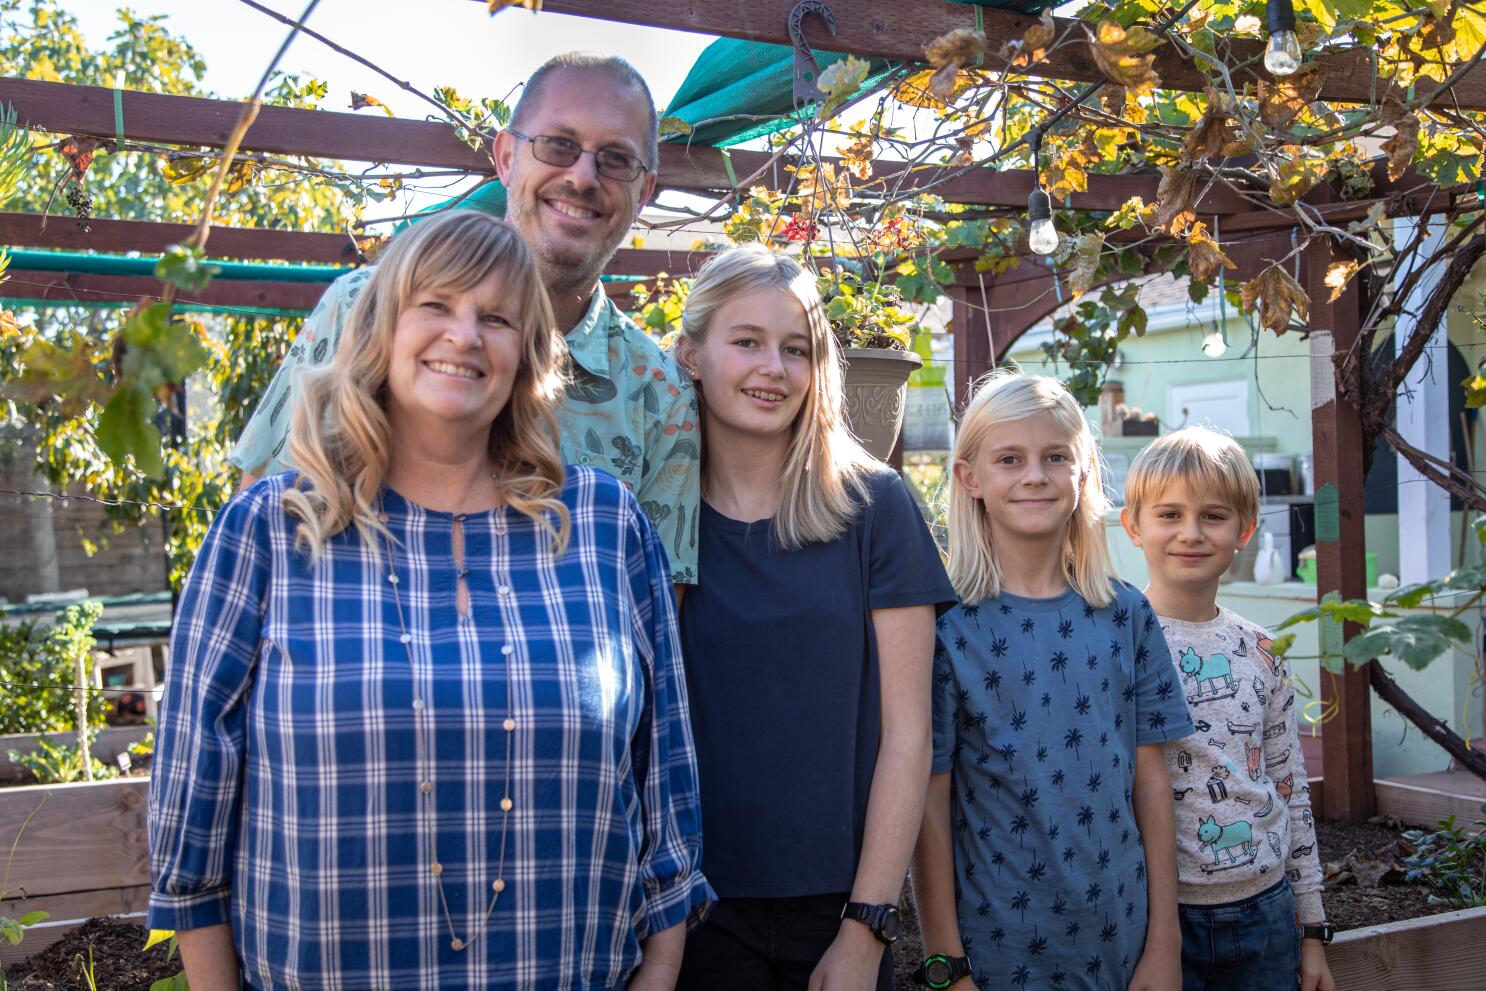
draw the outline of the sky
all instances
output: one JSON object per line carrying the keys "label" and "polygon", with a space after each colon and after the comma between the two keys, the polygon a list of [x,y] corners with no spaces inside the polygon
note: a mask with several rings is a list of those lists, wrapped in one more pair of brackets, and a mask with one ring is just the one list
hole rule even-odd
{"label": "sky", "polygon": [[[657,104],[665,105],[711,37],[563,15],[507,9],[492,18],[476,0],[321,0],[306,25],[428,93],[438,86],[453,86],[467,97],[505,96],[543,61],[563,51],[588,50],[617,54],[631,61],[651,85]],[[117,26],[116,9],[126,5],[139,16],[164,15],[170,32],[185,37],[207,61],[206,86],[224,98],[247,98],[289,28],[236,0],[67,0],[63,6],[76,15],[91,44],[101,44]],[[376,96],[400,116],[421,117],[433,109],[379,76],[303,34],[295,40],[279,67],[324,79],[331,87],[323,109],[348,110],[351,90]],[[258,0],[264,6],[295,18],[304,10],[306,0]]]}
{"label": "sky", "polygon": [[[321,0],[305,25],[426,93],[449,85],[468,98],[493,97],[504,99],[537,67],[556,54],[579,49],[618,55],[630,61],[646,79],[659,108],[664,108],[712,37],[586,18],[509,9],[491,17],[477,0]],[[164,15],[168,31],[189,41],[207,63],[204,87],[225,99],[247,99],[290,28],[239,0],[126,0],[136,16]],[[293,42],[278,68],[325,81],[330,89],[320,108],[349,112],[352,91],[376,97],[398,117],[443,119],[432,106],[382,76],[302,33]],[[121,0],[63,0],[92,46],[102,45],[117,26]],[[409,188],[396,206],[370,207],[368,215],[391,220],[445,200],[474,180],[433,180]],[[261,5],[296,19],[302,14],[308,0],[257,0]],[[667,201],[691,203],[692,198],[668,194]],[[358,112],[379,116],[383,111],[371,107]]]}

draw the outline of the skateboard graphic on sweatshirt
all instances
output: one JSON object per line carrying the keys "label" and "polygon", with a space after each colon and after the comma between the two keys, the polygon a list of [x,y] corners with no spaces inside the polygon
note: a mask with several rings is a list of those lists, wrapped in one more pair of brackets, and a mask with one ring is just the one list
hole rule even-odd
{"label": "skateboard graphic on sweatshirt", "polygon": [[1183,675],[1183,680],[1191,682],[1193,690],[1186,696],[1186,700],[1194,705],[1235,697],[1239,687],[1231,673],[1231,662],[1225,654],[1215,653],[1205,658],[1189,647],[1180,656],[1178,665]]}
{"label": "skateboard graphic on sweatshirt", "polygon": [[1201,846],[1212,848],[1213,862],[1201,864],[1201,870],[1208,874],[1253,864],[1259,850],[1254,842],[1250,823],[1242,820],[1220,825],[1213,814],[1199,821],[1197,833]]}

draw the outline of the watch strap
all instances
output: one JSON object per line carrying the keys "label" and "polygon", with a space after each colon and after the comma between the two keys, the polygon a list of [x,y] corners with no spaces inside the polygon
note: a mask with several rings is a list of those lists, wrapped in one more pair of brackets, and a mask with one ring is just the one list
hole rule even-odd
{"label": "watch strap", "polygon": [[841,918],[854,920],[866,926],[878,941],[887,944],[894,943],[899,936],[895,933],[890,936],[885,935],[883,930],[884,924],[890,914],[897,914],[897,906],[890,904],[872,904],[857,902],[849,902],[843,907]]}
{"label": "watch strap", "polygon": [[1328,921],[1324,921],[1318,925],[1306,925],[1302,927],[1302,939],[1317,939],[1324,945],[1329,945],[1333,940],[1335,933],[1335,927]]}
{"label": "watch strap", "polygon": [[[926,957],[915,970],[911,978],[917,983],[938,991],[949,988],[962,979],[972,975],[972,970],[968,956],[949,956],[943,953],[937,953]],[[930,983],[928,972],[931,964],[942,963],[949,973],[942,983]]]}

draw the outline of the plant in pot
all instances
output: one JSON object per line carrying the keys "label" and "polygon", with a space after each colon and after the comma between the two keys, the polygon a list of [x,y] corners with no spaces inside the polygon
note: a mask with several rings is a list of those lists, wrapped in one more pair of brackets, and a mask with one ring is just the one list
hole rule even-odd
{"label": "plant in pot", "polygon": [[865,281],[847,269],[826,269],[821,272],[818,285],[829,321],[845,361],[845,413],[849,428],[870,453],[885,461],[891,453],[902,426],[908,377],[922,365],[922,359],[908,348],[917,327],[917,318],[905,309],[905,300],[896,286],[878,281]]}

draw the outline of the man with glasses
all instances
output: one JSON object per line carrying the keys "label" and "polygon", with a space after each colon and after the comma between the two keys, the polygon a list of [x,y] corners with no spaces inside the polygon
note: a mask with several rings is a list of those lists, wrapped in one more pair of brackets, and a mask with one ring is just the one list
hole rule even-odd
{"label": "man with glasses", "polygon": [[[604,295],[598,277],[656,187],[657,117],[647,84],[625,60],[609,57],[567,53],[548,61],[529,78],[509,124],[493,141],[493,158],[506,194],[506,219],[523,237],[538,263],[571,357],[569,381],[558,413],[562,453],[567,462],[596,466],[627,483],[662,536],[677,585],[696,583],[697,514],[700,498],[700,435],[695,393],[674,362]],[[308,318],[229,459],[244,471],[244,482],[289,468],[287,438],[298,370],[330,361],[352,302],[368,278],[368,268],[338,278]]]}

